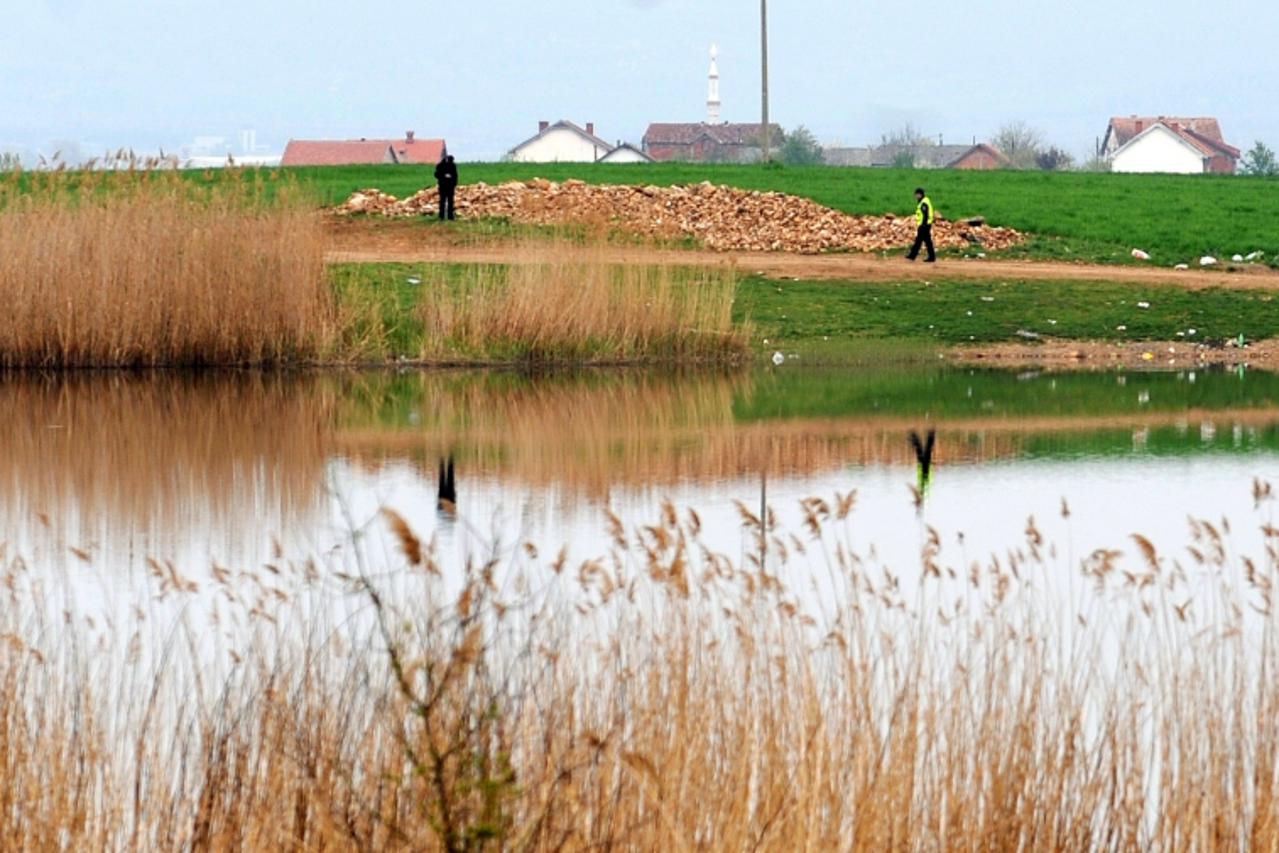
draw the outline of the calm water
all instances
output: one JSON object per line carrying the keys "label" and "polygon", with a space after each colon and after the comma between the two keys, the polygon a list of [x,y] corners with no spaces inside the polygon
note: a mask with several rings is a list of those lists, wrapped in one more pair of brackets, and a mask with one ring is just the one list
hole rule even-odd
{"label": "calm water", "polygon": [[[611,507],[629,527],[656,520],[663,499],[698,510],[716,547],[733,557],[752,549],[737,502],[758,509],[763,491],[785,529],[801,531],[800,499],[858,490],[850,536],[889,566],[916,573],[923,533],[931,525],[957,565],[1017,546],[1032,515],[1050,541],[1074,559],[1100,547],[1124,547],[1135,530],[1172,551],[1187,544],[1187,516],[1231,520],[1242,549],[1256,544],[1253,478],[1279,480],[1279,376],[1257,372],[1041,374],[943,369],[821,371],[786,368],[732,376],[607,373],[546,377],[464,373],[273,376],[88,375],[0,379],[0,405],[7,422],[0,459],[0,541],[34,565],[67,565],[103,589],[133,586],[145,578],[148,557],[171,559],[192,577],[206,576],[212,564],[251,568],[283,555],[334,554],[362,530],[375,558],[389,543],[379,509],[393,508],[449,559],[513,551],[527,541],[550,553],[566,544],[571,558],[594,556],[608,549],[604,508]],[[450,456],[456,465],[457,515],[437,511],[438,465]],[[936,430],[930,482],[917,509],[919,466],[910,433],[923,440]]]}

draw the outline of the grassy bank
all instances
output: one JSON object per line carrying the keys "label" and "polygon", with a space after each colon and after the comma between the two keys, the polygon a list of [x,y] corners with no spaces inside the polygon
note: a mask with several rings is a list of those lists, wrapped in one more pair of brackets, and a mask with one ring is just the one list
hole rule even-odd
{"label": "grassy bank", "polygon": [[[208,569],[156,559],[138,606],[109,618],[54,586],[97,560],[91,552],[32,565],[6,555],[0,674],[8,699],[0,709],[0,834],[18,849],[334,849],[338,850],[793,849],[1272,849],[1279,841],[1275,666],[1279,647],[1270,590],[1279,573],[1274,554],[1244,552],[1215,522],[1191,520],[1188,559],[1173,561],[1144,539],[1073,560],[1069,516],[1027,522],[1024,539],[982,561],[921,527],[919,565],[883,566],[858,523],[855,494],[805,499],[803,529],[786,530],[741,508],[742,556],[723,555],[695,512],[669,506],[650,524],[629,528],[609,519],[610,544],[578,567],[529,545],[459,565],[394,513],[362,533],[349,554]],[[1269,520],[1270,490],[1257,483],[1258,524]],[[756,561],[762,533],[769,537],[767,566]],[[387,549],[359,547],[369,536],[386,537]]]}
{"label": "grassy bank", "polygon": [[756,346],[835,355],[847,348],[856,349],[870,339],[892,342],[895,347],[1024,341],[1028,336],[1093,341],[1222,341],[1243,334],[1248,341],[1279,337],[1279,305],[1268,292],[1216,289],[1194,291],[1179,287],[1068,281],[947,281],[894,283],[814,281],[780,281],[751,277],[741,283],[734,316],[751,319],[757,327]]}
{"label": "grassy bank", "polygon": [[[916,185],[926,186],[943,216],[954,218],[983,215],[993,224],[1013,227],[1036,236],[1012,253],[1019,256],[1131,263],[1130,250],[1136,246],[1151,253],[1156,264],[1193,263],[1205,253],[1223,259],[1261,249],[1271,263],[1279,260],[1279,241],[1271,224],[1279,215],[1279,183],[1274,179],[1233,176],[1197,176],[875,169],[816,167],[762,167],[703,164],[599,165],[591,164],[461,164],[462,182],[491,183],[540,177],[559,180],[572,177],[595,183],[650,184],[666,185],[709,181],[751,189],[785,191],[851,213],[909,213],[915,208],[911,192]],[[428,167],[377,166],[287,169],[314,190],[317,198],[327,204],[337,204],[358,188],[375,187],[402,197],[435,182]]]}

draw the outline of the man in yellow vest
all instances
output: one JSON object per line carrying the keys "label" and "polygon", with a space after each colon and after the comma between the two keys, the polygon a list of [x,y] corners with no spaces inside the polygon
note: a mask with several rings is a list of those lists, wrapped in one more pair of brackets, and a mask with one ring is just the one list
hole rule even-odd
{"label": "man in yellow vest", "polygon": [[927,252],[926,262],[936,262],[936,257],[931,232],[932,226],[935,220],[935,211],[931,201],[927,196],[923,188],[917,188],[914,193],[917,200],[916,220],[917,224],[917,235],[907,259],[913,261],[917,258],[921,247],[926,247]]}

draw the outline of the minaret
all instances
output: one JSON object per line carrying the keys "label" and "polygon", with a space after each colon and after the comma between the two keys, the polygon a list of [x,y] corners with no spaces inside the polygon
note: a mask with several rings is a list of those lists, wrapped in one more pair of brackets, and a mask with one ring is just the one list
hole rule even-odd
{"label": "minaret", "polygon": [[721,105],[719,89],[719,74],[717,64],[717,57],[718,53],[716,45],[712,44],[710,51],[710,65],[708,79],[707,124],[720,124],[720,109]]}

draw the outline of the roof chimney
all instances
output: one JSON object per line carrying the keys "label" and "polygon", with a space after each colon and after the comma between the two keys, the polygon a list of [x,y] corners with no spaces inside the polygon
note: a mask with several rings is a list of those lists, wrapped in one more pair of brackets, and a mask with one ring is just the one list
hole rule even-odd
{"label": "roof chimney", "polygon": [[538,133],[544,133],[548,129],[549,125],[548,121],[543,120],[538,122]]}
{"label": "roof chimney", "polygon": [[411,130],[407,130],[405,135],[406,137],[406,143],[411,144],[414,142],[415,131]]}
{"label": "roof chimney", "polygon": [[586,131],[588,135],[594,135],[595,131],[595,127],[593,122],[586,122]]}

